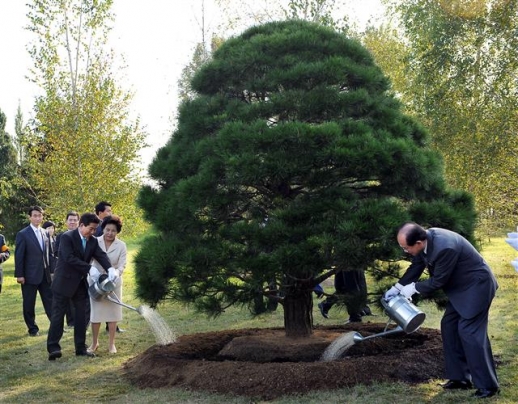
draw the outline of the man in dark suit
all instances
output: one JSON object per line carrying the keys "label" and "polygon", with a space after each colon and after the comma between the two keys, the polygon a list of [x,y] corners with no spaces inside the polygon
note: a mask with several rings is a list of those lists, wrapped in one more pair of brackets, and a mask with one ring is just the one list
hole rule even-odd
{"label": "man in dark suit", "polygon": [[339,270],[334,276],[334,281],[335,293],[327,298],[322,302],[317,305],[324,318],[329,318],[328,313],[332,306],[341,300],[345,302],[349,318],[346,323],[355,322],[361,322],[364,315],[372,315],[371,311],[367,304],[367,285],[364,270],[359,270],[352,269],[348,270]]}
{"label": "man in dark suit", "polygon": [[95,207],[95,212],[101,221],[96,232],[94,235],[96,237],[102,236],[103,232],[101,225],[104,218],[111,215],[112,213],[111,204],[105,201],[100,201]]}
{"label": "man in dark suit", "polygon": [[51,277],[49,265],[49,240],[47,234],[40,228],[44,213],[42,208],[38,206],[32,206],[28,210],[30,225],[18,232],[16,236],[15,261],[15,275],[17,282],[21,285],[23,304],[23,315],[30,336],[39,336],[39,328],[35,321],[35,305],[38,291],[46,314],[49,319],[51,318],[52,296],[51,287]]}
{"label": "man in dark suit", "polygon": [[[443,289],[449,300],[441,324],[446,376],[450,380],[442,386],[446,389],[470,389],[473,382],[477,389],[474,397],[481,398],[491,397],[499,393],[499,385],[490,343],[487,332],[489,308],[498,286],[495,278],[490,268],[478,251],[464,238],[458,234],[448,230],[437,228],[425,229],[414,223],[406,223],[399,230],[397,240],[403,251],[413,256],[411,264],[399,282],[384,295],[387,300],[399,294],[409,298],[416,293],[428,294],[439,289]],[[418,281],[426,266],[431,276],[426,280]]]}
{"label": "man in dark suit", "polygon": [[[79,213],[75,211],[69,211],[67,214],[65,223],[68,230],[74,230],[78,228],[79,224]],[[71,301],[66,313],[66,323],[68,327],[74,327],[74,307]],[[59,246],[61,239],[63,233],[59,233],[56,237],[54,254],[56,259],[58,258]],[[86,314],[87,324],[89,323],[90,312],[89,309],[89,303],[88,301]]]}
{"label": "man in dark suit", "polygon": [[108,273],[111,278],[116,271],[111,265],[107,255],[99,246],[96,238],[91,236],[96,232],[100,220],[94,213],[86,213],[81,216],[78,229],[68,231],[61,236],[59,248],[59,257],[54,275],[54,279],[52,284],[53,298],[51,323],[47,341],[47,349],[49,353],[49,360],[54,360],[62,356],[60,342],[63,332],[64,316],[71,298],[75,309],[74,336],[75,352],[77,356],[83,356],[94,357],[93,353],[87,351],[86,340],[86,303],[89,298],[87,277],[88,273],[94,279],[99,279],[99,271],[89,263],[95,258]]}

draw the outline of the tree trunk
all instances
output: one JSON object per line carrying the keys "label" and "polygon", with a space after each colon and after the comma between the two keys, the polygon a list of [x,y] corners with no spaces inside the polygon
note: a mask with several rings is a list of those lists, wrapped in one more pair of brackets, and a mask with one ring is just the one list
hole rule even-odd
{"label": "tree trunk", "polygon": [[295,294],[288,294],[285,296],[283,304],[284,308],[284,322],[286,337],[298,338],[305,337],[309,337],[312,333],[312,326],[313,320],[312,315],[313,303],[311,290],[295,290]]}

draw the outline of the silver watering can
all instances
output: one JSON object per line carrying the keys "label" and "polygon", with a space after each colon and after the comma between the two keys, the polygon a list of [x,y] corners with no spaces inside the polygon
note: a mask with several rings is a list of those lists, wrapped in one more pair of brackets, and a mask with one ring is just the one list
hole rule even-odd
{"label": "silver watering can", "polygon": [[[355,332],[353,336],[354,342],[361,342],[373,338],[398,333],[404,332],[408,334],[417,330],[425,320],[426,315],[409,300],[401,295],[399,295],[387,301],[383,298],[381,299],[381,303],[390,319],[383,332],[365,337],[362,336],[359,332]],[[387,330],[388,326],[392,320],[397,324],[397,327],[391,330]]]}
{"label": "silver watering can", "polygon": [[96,282],[89,286],[89,293],[91,298],[98,301],[104,298],[112,302],[135,311],[136,311],[141,315],[142,307],[136,308],[132,306],[126,304],[121,301],[113,291],[115,290],[115,284],[108,279],[108,275],[102,274]]}

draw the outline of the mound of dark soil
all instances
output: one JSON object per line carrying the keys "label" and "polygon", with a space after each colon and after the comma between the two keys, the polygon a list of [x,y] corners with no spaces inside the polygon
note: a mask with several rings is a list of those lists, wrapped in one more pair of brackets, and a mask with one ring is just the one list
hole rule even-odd
{"label": "mound of dark soil", "polygon": [[177,387],[194,390],[258,397],[266,400],[289,394],[302,394],[314,390],[334,389],[375,382],[399,381],[417,383],[443,377],[442,343],[439,330],[421,329],[411,334],[394,334],[355,343],[334,361],[320,361],[321,356],[330,344],[345,333],[357,331],[364,337],[382,332],[385,324],[354,323],[341,326],[317,327],[310,338],[298,339],[286,338],[282,328],[230,330],[181,336],[176,343],[163,346],[154,346],[125,364],[125,372],[130,381],[142,388]]}

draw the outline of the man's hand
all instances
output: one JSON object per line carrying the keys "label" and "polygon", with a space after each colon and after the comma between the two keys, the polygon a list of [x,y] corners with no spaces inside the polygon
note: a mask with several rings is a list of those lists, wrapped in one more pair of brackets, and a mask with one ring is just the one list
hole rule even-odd
{"label": "man's hand", "polygon": [[17,283],[21,284],[22,286],[25,282],[25,278],[23,277],[17,277],[17,280],[16,278]]}
{"label": "man's hand", "polygon": [[400,294],[411,301],[411,296],[415,294],[416,293],[418,293],[415,287],[415,283],[413,282],[409,284],[404,286],[401,290]]}
{"label": "man's hand", "polygon": [[94,282],[97,282],[100,276],[100,272],[99,271],[95,266],[91,266],[89,272],[89,274],[91,278]]}
{"label": "man's hand", "polygon": [[389,289],[384,295],[383,297],[385,301],[388,301],[397,296],[400,292],[403,287],[401,284],[397,283]]}

